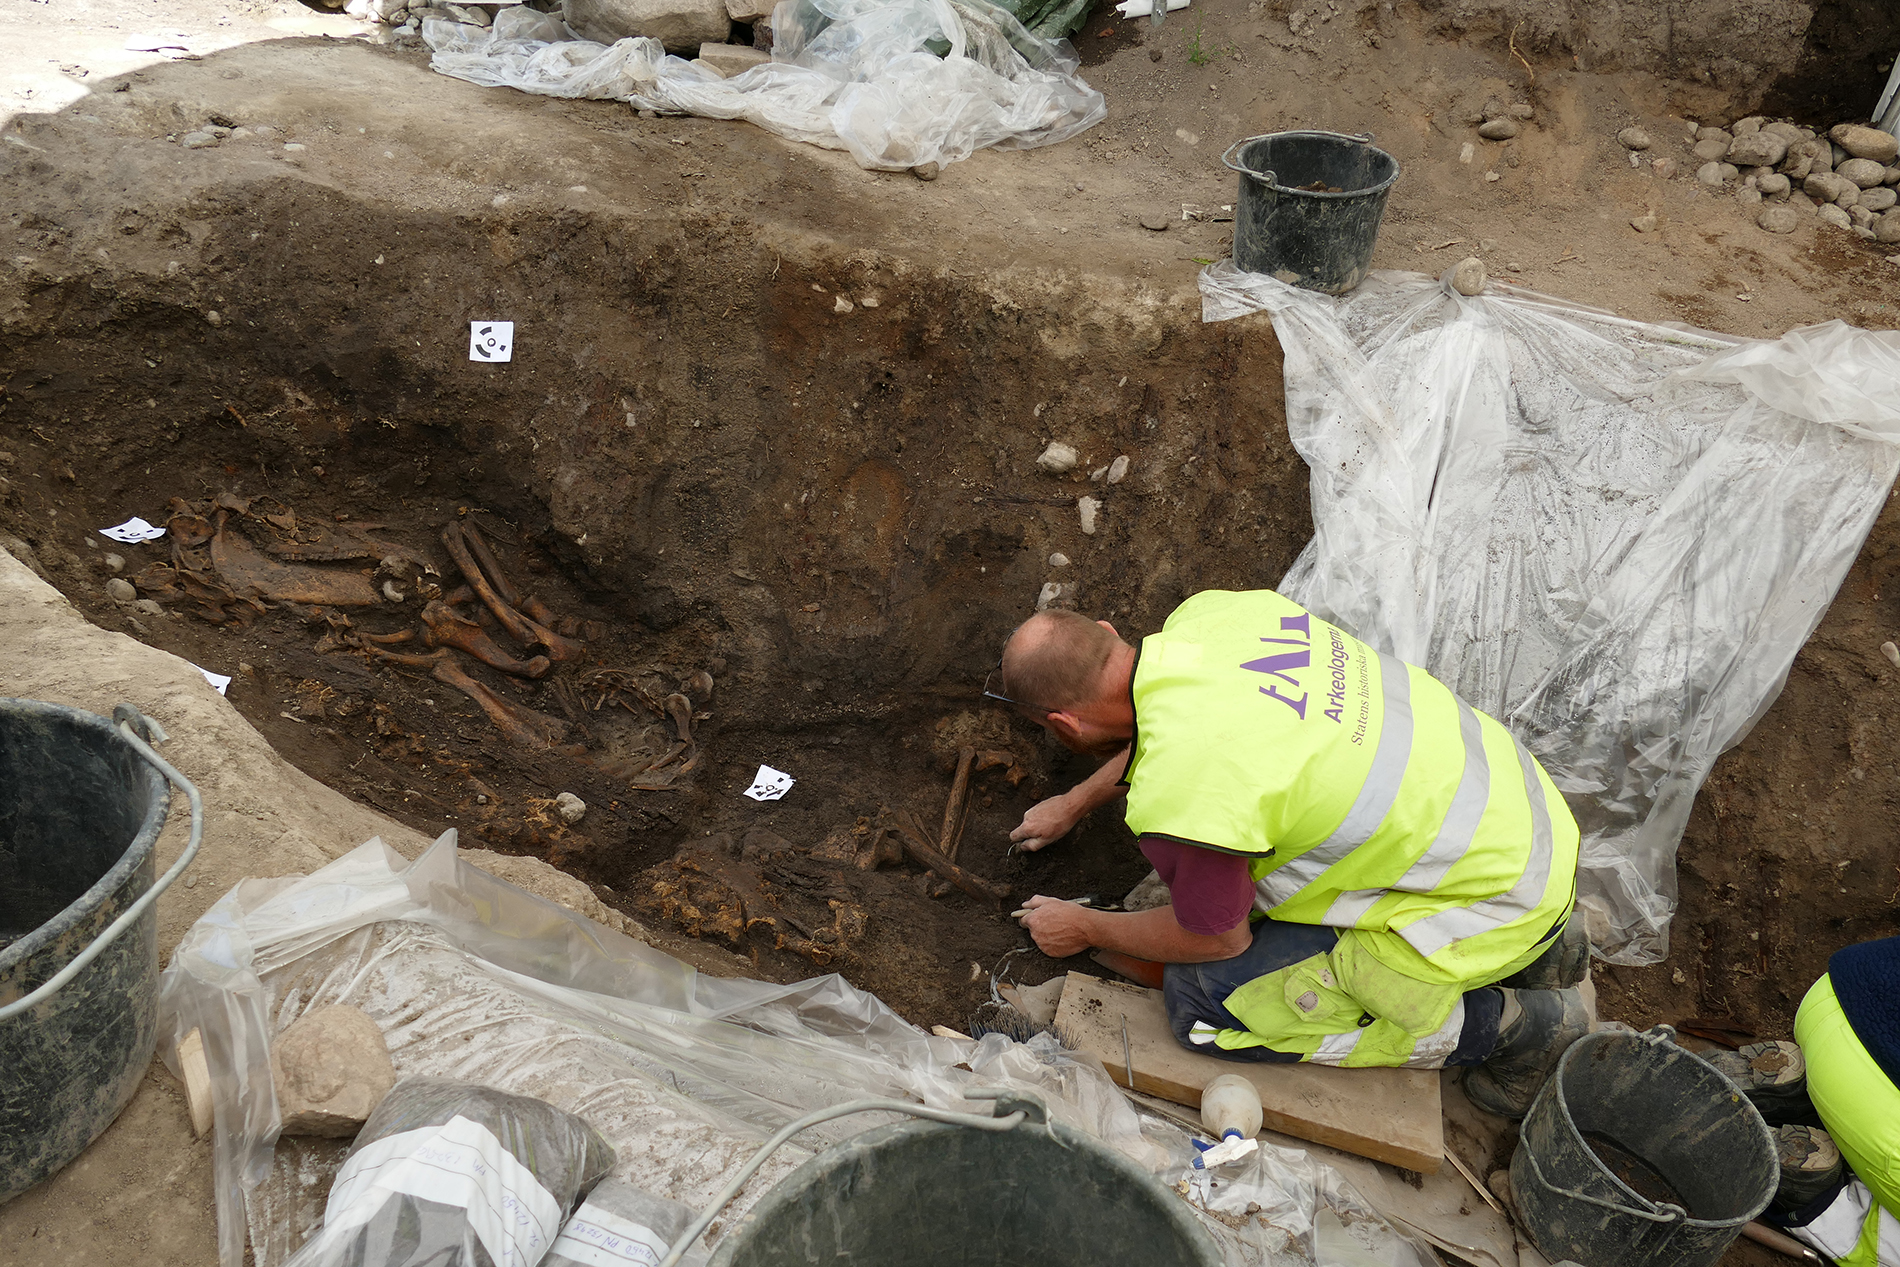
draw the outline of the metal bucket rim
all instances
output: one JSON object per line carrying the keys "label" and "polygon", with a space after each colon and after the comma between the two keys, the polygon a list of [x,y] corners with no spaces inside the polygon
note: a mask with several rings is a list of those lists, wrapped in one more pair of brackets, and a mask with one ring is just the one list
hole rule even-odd
{"label": "metal bucket rim", "polygon": [[[740,1234],[756,1221],[793,1202],[799,1192],[822,1189],[818,1180],[829,1175],[828,1163],[835,1168],[842,1148],[873,1149],[888,1142],[913,1136],[972,1129],[948,1123],[914,1119],[869,1129],[819,1151],[781,1179],[723,1235],[709,1260],[709,1267],[729,1267],[742,1239]],[[1140,1186],[1151,1186],[1166,1191],[1152,1173],[1099,1139],[1059,1123],[1051,1122],[1041,1125],[1023,1124],[1003,1137],[1044,1137],[1053,1134],[1056,1144],[1071,1151],[1080,1150]],[[1223,1262],[1219,1247],[1185,1202],[1174,1200],[1157,1201],[1156,1210],[1188,1243],[1200,1249],[1207,1263]]]}
{"label": "metal bucket rim", "polygon": [[133,758],[148,793],[147,807],[139,829],[115,863],[95,883],[55,915],[0,951],[0,988],[8,984],[6,976],[101,908],[111,896],[124,888],[150,856],[167,819],[169,807],[169,787],[164,776],[129,745],[108,719],[81,709],[29,699],[0,697],[0,713],[36,713],[65,720],[102,734]]}
{"label": "metal bucket rim", "polygon": [[[1562,1093],[1562,1080],[1573,1058],[1588,1044],[1600,1045],[1607,1041],[1634,1040],[1653,1048],[1665,1045],[1694,1060],[1718,1080],[1727,1081],[1719,1070],[1697,1055],[1673,1042],[1673,1028],[1659,1025],[1647,1031],[1634,1033],[1616,1030],[1602,1030],[1587,1035],[1569,1045],[1538,1095],[1553,1095],[1561,1121],[1573,1145],[1594,1156],[1572,1117],[1567,1099]],[[1652,1219],[1665,1214],[1665,1209],[1680,1209],[1686,1217],[1670,1220],[1670,1226],[1712,1230],[1738,1229],[1761,1214],[1759,1209],[1743,1216],[1715,1220],[1696,1218],[1683,1206],[1652,1202],[1636,1193],[1598,1159],[1598,1169],[1639,1205],[1625,1208],[1630,1215]],[[1734,1093],[1759,1130],[1768,1156],[1774,1156],[1773,1136],[1752,1101],[1738,1091]],[[1519,1142],[1533,1161],[1537,1161],[1536,1151],[1522,1137]],[[1566,1191],[1545,1185],[1560,1196]],[[1772,1200],[1772,1191],[1762,1204]]]}
{"label": "metal bucket rim", "polygon": [[[1237,140],[1223,154],[1222,163],[1241,175],[1255,180],[1276,192],[1300,197],[1333,200],[1355,199],[1386,192],[1398,178],[1402,169],[1397,159],[1373,143],[1373,133],[1348,134],[1318,129],[1304,129],[1262,134]],[[1280,183],[1277,172],[1259,172],[1233,161],[1236,151],[1255,142],[1287,137],[1314,137],[1348,141],[1365,147],[1389,160],[1392,165],[1392,173],[1379,184],[1356,190],[1332,192],[1297,189]]]}

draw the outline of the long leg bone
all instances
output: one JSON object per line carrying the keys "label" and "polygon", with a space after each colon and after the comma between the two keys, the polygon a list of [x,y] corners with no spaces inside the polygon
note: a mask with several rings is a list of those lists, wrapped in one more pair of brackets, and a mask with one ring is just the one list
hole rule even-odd
{"label": "long leg bone", "polygon": [[471,519],[461,524],[461,537],[500,597],[511,607],[519,609],[522,605],[520,597],[501,568],[484,537]]}
{"label": "long leg bone", "polygon": [[420,614],[426,628],[423,637],[425,645],[454,647],[501,671],[532,679],[542,678],[549,670],[550,664],[548,657],[537,655],[525,661],[514,659],[494,643],[478,625],[462,617],[441,602],[430,602]]}
{"label": "long leg bone", "polygon": [[586,654],[584,645],[565,638],[527,618],[505,603],[486,578],[465,544],[465,537],[457,523],[450,522],[442,531],[442,540],[451,557],[463,573],[469,584],[512,637],[524,646],[541,646],[546,648],[549,658],[556,662],[578,660]]}
{"label": "long leg bone", "polygon": [[434,665],[432,675],[439,681],[463,693],[476,702],[510,741],[522,747],[534,749],[554,749],[572,757],[585,750],[578,746],[564,746],[562,742],[568,731],[568,723],[506,700],[486,686],[468,675],[446,654]]}

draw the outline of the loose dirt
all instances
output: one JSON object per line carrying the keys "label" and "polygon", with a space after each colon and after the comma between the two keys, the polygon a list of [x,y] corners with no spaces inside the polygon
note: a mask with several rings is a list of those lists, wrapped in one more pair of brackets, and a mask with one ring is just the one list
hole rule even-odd
{"label": "loose dirt", "polygon": [[[1284,435],[1280,352],[1265,321],[1201,325],[1194,272],[1227,251],[1234,183],[1218,158],[1233,139],[1294,126],[1371,132],[1401,163],[1374,265],[1439,272],[1476,253],[1495,276],[1637,317],[1762,336],[1828,318],[1892,328],[1898,271],[1872,245],[1815,224],[1770,236],[1733,199],[1631,166],[1614,133],[1637,122],[1683,163],[1690,121],[1726,121],[1768,99],[1822,109],[1809,83],[1829,67],[1839,110],[1873,68],[1789,34],[1751,54],[1716,22],[1683,22],[1676,55],[1645,35],[1609,59],[1601,27],[1566,29],[1552,5],[1314,7],[1295,35],[1285,5],[1208,0],[1152,31],[1098,10],[1075,42],[1110,118],[1068,146],[979,154],[926,185],[731,123],[637,118],[623,106],[488,91],[429,73],[424,54],[347,39],[355,24],[290,5],[167,6],[162,22],[200,32],[197,61],[137,60],[119,46],[160,17],[130,0],[64,8],[0,0],[0,65],[14,89],[0,149],[0,525],[92,620],[233,676],[229,699],[285,757],[316,778],[428,834],[457,826],[471,844],[548,858],[638,920],[679,919],[656,894],[691,866],[764,878],[744,913],[788,918],[708,935],[779,980],[837,969],[921,1024],[965,1025],[989,997],[989,972],[1028,941],[997,908],[956,890],[934,898],[914,864],[859,871],[838,850],[905,811],[935,831],[960,746],[1000,750],[1014,761],[977,774],[959,863],[1017,893],[1120,895],[1147,870],[1115,814],[1097,813],[1072,840],[1038,855],[1009,854],[1005,835],[1029,805],[1087,771],[977,698],[985,672],[1046,581],[1075,587],[1067,601],[1139,635],[1199,588],[1272,585],[1310,535],[1305,472]],[[1638,1025],[1710,1015],[1777,1036],[1832,949],[1900,925],[1900,867],[1888,826],[1900,777],[1884,640],[1900,634],[1890,510],[1763,723],[1715,768],[1682,847],[1682,902],[1669,963],[1598,971],[1604,1012]],[[642,790],[592,764],[506,742],[477,705],[419,669],[316,648],[333,627],[283,606],[213,625],[174,601],[152,616],[110,600],[105,581],[172,561],[168,542],[115,548],[92,530],[226,494],[312,524],[366,524],[460,583],[438,537],[448,523],[478,522],[513,581],[589,633],[587,659],[532,682],[471,668],[500,697],[562,721],[592,758],[658,751],[674,739],[658,711],[595,701],[603,668],[659,697],[704,671],[694,766],[665,790]],[[1468,120],[1491,97],[1535,106],[1523,135],[1503,145],[1478,140]],[[469,363],[470,319],[516,322],[512,363]],[[416,628],[414,594],[350,612],[354,636]],[[835,901],[864,911],[863,933],[830,942],[812,935]],[[762,762],[798,779],[781,802],[742,797]],[[211,120],[250,133],[194,152],[167,140]],[[1079,448],[1082,465],[1058,478],[1033,466],[1051,438]],[[1031,983],[1062,969],[1029,950],[1007,969]],[[1121,454],[1130,477],[1112,488],[1088,477]],[[1075,500],[1102,499],[1098,531],[1082,533]],[[562,791],[589,804],[571,826],[551,806]]]}

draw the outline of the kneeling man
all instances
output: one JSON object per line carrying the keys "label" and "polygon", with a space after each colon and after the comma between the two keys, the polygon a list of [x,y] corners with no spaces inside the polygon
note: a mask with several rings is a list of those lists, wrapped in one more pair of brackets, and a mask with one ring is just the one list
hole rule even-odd
{"label": "kneeling man", "polygon": [[1031,898],[1025,924],[1044,953],[1063,958],[1096,947],[1166,964],[1164,994],[1174,1033],[1184,1045],[1225,1059],[1363,1066],[1473,1066],[1465,1087],[1480,1108],[1520,1118],[1559,1054],[1589,1027],[1578,991],[1589,948],[1572,920],[1580,833],[1561,796],[1537,762],[1499,722],[1471,708],[1425,671],[1380,653],[1272,591],[1206,591],[1181,604],[1159,632],[1130,647],[1109,625],[1061,610],[1039,612],[1013,634],[986,694],[1012,705],[1074,751],[1108,758],[1091,779],[1032,808],[1011,837],[1032,851],[1062,838],[1089,810],[1125,794],[1127,822],[1171,892],[1171,905],[1142,912],[1103,912],[1044,897]]}

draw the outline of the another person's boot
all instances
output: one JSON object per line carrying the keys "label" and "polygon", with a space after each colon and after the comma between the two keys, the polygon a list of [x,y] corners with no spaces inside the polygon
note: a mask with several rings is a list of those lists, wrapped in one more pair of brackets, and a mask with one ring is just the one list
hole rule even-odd
{"label": "another person's boot", "polygon": [[1485,1111],[1514,1120],[1523,1118],[1551,1070],[1568,1047],[1589,1032],[1590,1019],[1578,988],[1558,990],[1503,989],[1504,1005],[1497,1044],[1484,1062],[1466,1073],[1464,1091],[1473,1104]]}
{"label": "another person's boot", "polygon": [[1844,1163],[1838,1148],[1824,1129],[1803,1125],[1783,1125],[1774,1131],[1780,1172],[1774,1207],[1781,1212],[1799,1211],[1839,1187],[1844,1177]]}
{"label": "another person's boot", "polygon": [[1735,1051],[1717,1050],[1698,1053],[1738,1087],[1774,1126],[1781,1115],[1811,1113],[1806,1087],[1806,1060],[1797,1044],[1788,1040],[1770,1040],[1747,1044]]}

